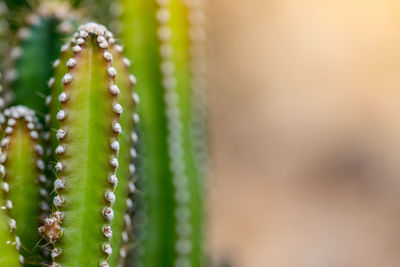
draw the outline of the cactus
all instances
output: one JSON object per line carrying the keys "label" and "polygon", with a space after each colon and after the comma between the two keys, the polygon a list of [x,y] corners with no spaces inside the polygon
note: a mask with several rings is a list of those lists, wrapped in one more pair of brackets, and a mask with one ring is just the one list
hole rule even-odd
{"label": "cactus", "polygon": [[[141,127],[142,141],[141,152],[143,156],[141,164],[143,169],[141,186],[144,196],[138,215],[142,222],[137,232],[142,238],[139,260],[143,266],[204,266],[203,237],[203,161],[195,156],[205,142],[193,142],[193,136],[199,135],[203,137],[202,124],[198,122],[203,120],[204,114],[198,114],[203,110],[193,104],[193,99],[199,96],[200,82],[204,75],[198,68],[201,63],[198,57],[204,49],[203,15],[199,1],[170,0],[166,1],[125,0],[122,20],[123,26],[122,38],[126,46],[127,55],[135,57],[134,69],[139,81],[137,89],[142,101],[138,111],[142,118]],[[193,121],[197,122],[194,126]]]}
{"label": "cactus", "polygon": [[[63,90],[57,99],[61,102],[61,109],[56,115],[61,127],[57,132],[59,143],[56,149],[58,156],[58,162],[55,166],[59,176],[53,185],[58,194],[53,201],[56,210],[40,230],[52,243],[59,241],[52,251],[53,263],[68,266],[96,266],[100,264],[107,267],[112,251],[110,239],[116,236],[122,236],[124,225],[123,220],[127,205],[120,201],[113,207],[114,202],[119,198],[125,203],[128,193],[128,185],[130,164],[129,147],[132,142],[129,133],[124,133],[118,138],[121,128],[119,121],[123,108],[118,102],[118,95],[131,91],[133,82],[126,69],[126,63],[121,56],[118,47],[112,55],[114,39],[104,26],[93,23],[82,25],[63,55],[68,55],[68,49],[73,56],[65,62],[69,70],[62,78]],[[131,93],[123,100],[128,110],[132,112],[123,118],[124,126],[132,131],[136,115],[132,116],[135,103]],[[122,164],[120,169],[127,177],[116,178],[116,170],[119,165],[118,155]],[[54,235],[54,227],[62,224],[62,228]],[[117,182],[121,189],[116,191]],[[118,79],[116,66],[120,72]],[[125,148],[120,150],[122,142]],[[62,230],[63,237],[59,238]]]}
{"label": "cactus", "polygon": [[39,219],[43,212],[47,212],[49,208],[47,204],[48,192],[44,187],[47,181],[42,172],[45,166],[44,162],[41,158],[43,155],[43,149],[40,143],[38,130],[40,130],[40,125],[38,125],[34,112],[25,107],[18,106],[4,110],[5,118],[6,118],[2,126],[2,134],[3,138],[1,142],[2,154],[1,152],[0,161],[4,167],[4,179],[9,189],[7,196],[10,203],[10,213],[12,217],[19,224],[16,233],[21,241],[22,246],[21,253],[27,262],[35,262],[39,260],[37,256],[38,252],[35,248],[40,237],[36,231],[31,231],[34,226],[38,227],[40,223]]}

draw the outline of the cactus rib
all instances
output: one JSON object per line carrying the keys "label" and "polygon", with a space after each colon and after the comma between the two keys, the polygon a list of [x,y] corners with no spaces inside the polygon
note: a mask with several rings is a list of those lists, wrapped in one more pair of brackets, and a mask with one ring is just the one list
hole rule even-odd
{"label": "cactus rib", "polygon": [[138,109],[143,118],[140,128],[140,133],[143,137],[140,147],[143,157],[140,158],[143,172],[138,185],[139,189],[144,191],[144,196],[140,203],[137,214],[138,234],[142,236],[138,256],[140,264],[145,267],[159,266],[204,266],[204,205],[204,165],[206,156],[205,139],[205,106],[197,97],[205,98],[205,65],[203,60],[205,49],[204,13],[202,11],[202,1],[165,0],[161,1],[149,1],[141,0],[133,1],[123,0],[124,12],[122,17],[123,29],[122,36],[129,56],[135,55],[134,69],[139,81],[137,89],[142,101]]}

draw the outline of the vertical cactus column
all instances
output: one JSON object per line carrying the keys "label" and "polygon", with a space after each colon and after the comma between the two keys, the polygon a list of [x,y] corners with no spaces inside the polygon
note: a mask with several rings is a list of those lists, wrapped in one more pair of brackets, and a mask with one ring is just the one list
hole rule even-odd
{"label": "vertical cactus column", "polygon": [[37,119],[33,111],[23,106],[18,106],[4,110],[5,118],[2,129],[3,138],[1,142],[2,151],[0,157],[0,161],[4,169],[4,180],[9,190],[7,193],[8,200],[12,203],[12,208],[10,212],[12,218],[19,223],[16,232],[20,239],[22,244],[21,254],[24,255],[26,262],[39,262],[38,250],[36,247],[40,237],[34,228],[40,225],[40,218],[42,214],[48,212],[48,193],[46,189],[46,179],[42,174],[45,164],[41,158],[43,155],[43,149],[40,143],[38,130],[41,128],[37,123]]}
{"label": "vertical cactus column", "polygon": [[[54,183],[57,194],[53,201],[55,211],[39,230],[55,247],[51,253],[54,260],[51,266],[109,266],[110,257],[114,254],[119,255],[118,250],[122,245],[110,241],[116,236],[121,237],[125,227],[123,218],[127,207],[128,188],[130,163],[129,148],[131,142],[129,129],[133,129],[133,109],[135,105],[132,93],[133,80],[128,73],[122,56],[109,49],[115,41],[110,32],[103,26],[93,23],[88,23],[80,27],[78,32],[63,52],[60,64],[66,64],[69,72],[62,74],[63,89],[59,96],[52,101],[61,101],[61,109],[56,116],[61,123],[56,135],[60,143],[55,150],[58,155],[58,162],[55,166],[58,176]],[[119,120],[123,109],[118,100],[118,95],[129,92],[123,102],[131,117],[121,117],[127,132],[123,131]],[[120,179],[116,175],[119,166],[127,175]],[[56,77],[60,77],[59,71],[65,71],[65,68],[56,68]],[[120,71],[120,79],[116,74]],[[71,55],[69,59],[63,57]]]}
{"label": "vertical cactus column", "polygon": [[64,3],[55,1],[43,1],[34,13],[26,16],[26,25],[21,27],[18,32],[19,45],[13,49],[13,54],[16,59],[16,80],[13,85],[14,97],[13,104],[18,104],[25,105],[35,110],[43,117],[48,111],[48,109],[45,103],[45,99],[49,94],[49,89],[46,82],[53,76],[53,70],[50,64],[58,65],[57,59],[60,54],[60,49],[63,39],[67,38],[74,30],[78,15],[70,9],[68,5]]}
{"label": "vertical cactus column", "polygon": [[139,260],[142,266],[204,266],[204,252],[203,244],[204,228],[203,184],[204,174],[203,167],[205,146],[203,130],[204,109],[197,98],[201,95],[204,100],[204,66],[203,62],[205,38],[203,26],[204,15],[201,9],[201,1],[166,0],[154,1],[135,0],[137,1],[121,1],[124,5],[122,38],[126,46],[127,55],[136,55],[133,66],[138,80],[137,90],[141,98],[139,109],[142,118],[140,129],[143,136],[141,144],[143,176],[140,189],[144,191],[144,197],[137,217],[142,218],[138,232],[142,237]]}
{"label": "vertical cactus column", "polygon": [[172,177],[169,166],[170,160],[166,135],[168,131],[165,111],[166,107],[164,100],[164,89],[162,83],[162,76],[160,68],[161,56],[159,52],[160,44],[157,34],[158,23],[155,16],[158,7],[156,1],[135,0],[137,1],[122,1],[124,8],[124,12],[122,16],[122,38],[127,56],[132,60],[134,55],[132,67],[138,80],[136,88],[141,100],[138,111],[141,116],[139,135],[141,139],[139,147],[141,155],[141,171],[138,185],[144,193],[140,200],[141,204],[136,209],[137,234],[140,239],[139,250],[135,253],[133,262],[141,261],[143,267],[156,266],[171,266],[174,256],[174,249],[175,231],[173,214],[174,208]]}
{"label": "vertical cactus column", "polygon": [[204,15],[202,11],[202,1],[196,0],[170,0],[161,5],[157,15],[160,23],[159,36],[163,46],[168,48],[166,53],[162,53],[162,63],[161,67],[166,91],[167,115],[169,123],[169,151],[172,158],[171,167],[175,192],[174,196],[176,207],[175,215],[176,223],[175,266],[186,266],[199,267],[205,265],[203,248],[204,242],[204,213],[203,209],[204,195],[204,164],[198,158],[206,145],[198,134],[206,127],[199,122],[205,120],[200,112],[203,104],[204,95],[206,95],[205,88],[199,88],[199,77],[203,75],[205,55],[197,54],[205,45]]}

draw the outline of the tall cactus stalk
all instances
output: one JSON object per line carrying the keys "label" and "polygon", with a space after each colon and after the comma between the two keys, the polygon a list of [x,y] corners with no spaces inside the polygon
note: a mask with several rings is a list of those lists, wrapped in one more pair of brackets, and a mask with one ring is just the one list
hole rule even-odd
{"label": "tall cactus stalk", "polygon": [[122,21],[123,27],[122,38],[126,46],[127,56],[136,55],[133,66],[138,80],[137,90],[142,100],[139,109],[142,119],[141,125],[142,143],[142,175],[141,190],[145,193],[138,215],[141,220],[138,232],[142,237],[139,260],[142,266],[204,266],[203,243],[204,224],[203,199],[203,161],[195,156],[199,151],[198,147],[205,145],[202,140],[193,140],[194,136],[199,135],[203,137],[200,120],[204,119],[204,115],[199,113],[200,108],[194,104],[194,99],[199,96],[200,84],[204,78],[202,66],[197,57],[204,49],[203,15],[200,1],[167,0],[163,1],[125,0]]}
{"label": "tall cactus stalk", "polygon": [[32,228],[40,226],[40,220],[41,214],[48,212],[48,193],[46,189],[46,180],[42,172],[45,166],[42,159],[43,153],[43,149],[40,143],[38,130],[40,130],[37,120],[33,111],[21,106],[16,106],[4,111],[6,118],[2,128],[2,137],[1,146],[2,150],[0,158],[0,162],[3,164],[5,173],[4,180],[9,188],[7,196],[12,206],[10,213],[12,218],[19,224],[16,233],[20,238],[22,246],[21,252],[24,257],[26,262],[39,262],[37,244],[40,237],[36,231],[32,231]]}
{"label": "tall cactus stalk", "polygon": [[[136,96],[132,94],[133,78],[128,73],[126,64],[117,48],[113,55],[114,37],[104,26],[93,23],[89,23],[81,26],[63,55],[73,55],[65,62],[69,71],[62,76],[63,90],[55,101],[61,101],[61,109],[56,116],[60,123],[60,129],[56,132],[59,143],[56,149],[58,156],[58,162],[55,166],[59,176],[54,184],[57,195],[53,201],[56,210],[39,231],[53,243],[57,242],[52,252],[53,266],[109,266],[110,257],[114,254],[118,255],[118,250],[122,245],[115,236],[122,238],[124,227],[124,215],[127,208],[129,173],[133,171],[130,159],[131,132],[136,116],[133,112]],[[118,94],[128,93],[123,102],[128,111],[128,116],[120,118],[128,132],[123,131],[119,121],[123,108],[118,101]],[[122,172],[128,176],[116,177]],[[115,246],[111,240],[117,240]],[[121,170],[117,173],[118,165]]]}

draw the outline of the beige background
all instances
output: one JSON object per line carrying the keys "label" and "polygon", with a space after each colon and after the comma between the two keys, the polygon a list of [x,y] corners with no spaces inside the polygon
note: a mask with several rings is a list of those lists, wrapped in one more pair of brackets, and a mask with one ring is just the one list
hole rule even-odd
{"label": "beige background", "polygon": [[210,28],[211,88],[210,92],[213,172],[210,194],[210,248],[215,264],[227,259],[236,267],[394,267],[400,265],[400,2],[394,0],[208,0],[208,9]]}

